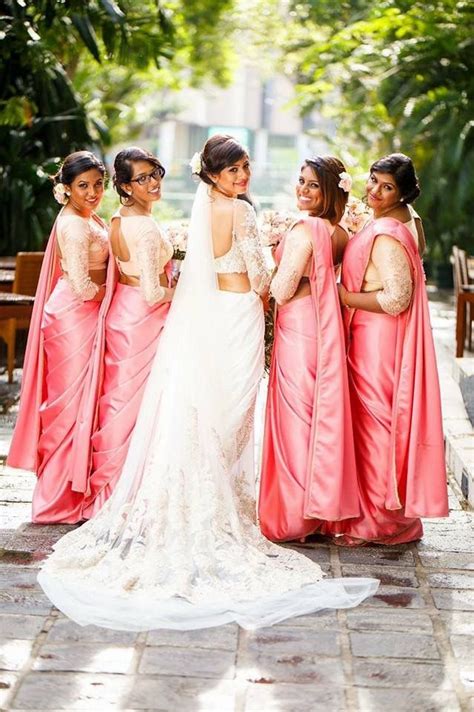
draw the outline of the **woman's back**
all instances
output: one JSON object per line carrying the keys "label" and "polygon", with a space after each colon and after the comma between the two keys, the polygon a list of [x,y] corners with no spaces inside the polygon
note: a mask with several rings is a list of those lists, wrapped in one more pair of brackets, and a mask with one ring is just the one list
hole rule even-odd
{"label": "woman's back", "polygon": [[245,201],[214,195],[214,199],[211,205],[211,225],[214,260],[214,265],[220,290],[235,292],[247,292],[251,290],[262,293],[267,289],[269,282],[269,276],[258,235],[255,212],[252,206]]}

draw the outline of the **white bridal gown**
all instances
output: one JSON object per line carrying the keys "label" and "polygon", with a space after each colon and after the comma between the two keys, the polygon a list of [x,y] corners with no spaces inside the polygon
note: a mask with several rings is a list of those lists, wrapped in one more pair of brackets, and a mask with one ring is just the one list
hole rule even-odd
{"label": "white bridal gown", "polygon": [[[60,539],[38,577],[43,589],[55,605],[76,622],[126,630],[147,630],[155,628],[194,629],[235,621],[245,628],[254,628],[320,609],[352,607],[376,591],[379,582],[373,579],[323,579],[322,569],[303,555],[266,541],[256,523],[253,441],[253,418],[257,388],[263,372],[263,317],[261,300],[256,291],[263,290],[269,282],[258,238],[253,207],[242,201],[234,201],[234,242],[229,254],[214,261],[211,234],[212,198],[203,182],[198,188],[191,219],[187,255],[151,373],[122,475],[111,498],[93,519]],[[254,291],[245,294],[219,291],[215,272],[247,271]]]}

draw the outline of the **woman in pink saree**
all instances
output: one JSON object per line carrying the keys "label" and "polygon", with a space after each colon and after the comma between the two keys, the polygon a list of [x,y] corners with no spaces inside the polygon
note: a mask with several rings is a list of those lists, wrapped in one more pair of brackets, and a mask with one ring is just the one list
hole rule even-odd
{"label": "woman in pink saree", "polygon": [[420,193],[412,161],[404,154],[393,154],[373,163],[367,185],[368,202],[374,213],[374,219],[348,243],[344,257],[340,295],[344,308],[344,319],[348,349],[348,368],[357,465],[361,491],[361,516],[344,524],[336,543],[354,545],[366,543],[395,544],[419,539],[423,532],[420,517],[443,517],[448,515],[447,491],[439,385],[423,270],[415,237],[417,227],[408,206]]}
{"label": "woman in pink saree", "polygon": [[84,518],[90,518],[100,509],[111,494],[122,470],[146,383],[170,305],[174,289],[168,288],[164,268],[172,256],[173,248],[158,227],[151,214],[152,206],[161,198],[161,183],[165,170],[157,158],[140,148],[132,147],[120,151],[114,162],[114,184],[123,205],[113,217],[110,236],[112,250],[119,272],[118,282],[107,314],[105,326],[105,350],[102,387],[98,410],[98,426],[92,440],[92,469],[88,496],[82,513]]}
{"label": "woman in pink saree", "polygon": [[94,387],[98,370],[95,345],[103,311],[107,263],[109,251],[106,226],[95,212],[103,196],[105,167],[94,155],[85,150],[68,155],[55,178],[55,198],[64,205],[53,227],[44,259],[34,307],[24,364],[19,414],[7,462],[11,466],[35,471],[38,477],[33,496],[32,521],[38,523],[74,523],[81,520],[84,498],[88,488],[88,458],[82,455],[88,452],[96,399]]}
{"label": "woman in pink saree", "polygon": [[278,245],[275,254],[278,270],[271,284],[271,291],[278,305],[275,324],[275,334],[268,390],[259,503],[260,530],[271,540],[288,540],[304,537],[320,529],[323,521],[337,522],[359,514],[358,494],[345,355],[344,337],[335,277],[335,265],[340,263],[348,235],[339,225],[347,201],[350,178],[339,160],[331,157],[316,157],[303,164],[296,190],[299,210],[308,212],[309,216],[297,222]]}

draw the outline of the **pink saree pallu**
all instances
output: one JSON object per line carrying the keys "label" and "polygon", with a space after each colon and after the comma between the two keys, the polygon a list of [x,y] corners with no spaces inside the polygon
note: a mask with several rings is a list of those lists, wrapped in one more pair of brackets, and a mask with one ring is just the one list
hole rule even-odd
{"label": "pink saree pallu", "polygon": [[121,473],[138,413],[147,379],[154,359],[159,339],[170,307],[169,303],[151,306],[147,304],[138,288],[118,283],[106,318],[105,331],[105,350],[103,380],[98,411],[98,426],[92,440],[92,470],[90,478],[90,491],[83,510],[83,518],[90,518],[99,510],[110,496]]}
{"label": "pink saree pallu", "polygon": [[[311,219],[313,234],[313,255],[310,278],[311,294],[291,301],[277,309],[274,344],[267,400],[259,504],[260,527],[265,536],[272,540],[290,540],[323,530],[328,520],[338,527],[342,520],[360,514],[348,388],[343,327],[333,265],[331,236],[324,222],[318,219]],[[283,250],[282,241],[276,251],[276,260],[280,261]]]}
{"label": "pink saree pallu", "polygon": [[102,352],[100,346],[103,336],[104,319],[113,287],[114,273],[109,264],[106,295],[103,301],[83,301],[75,295],[66,279],[62,278],[56,242],[56,222],[50,236],[42,265],[28,337],[23,370],[19,413],[7,460],[9,466],[33,471],[39,476],[33,496],[32,520],[37,523],[76,523],[82,519],[81,511],[88,484],[90,465],[90,441],[95,418]]}
{"label": "pink saree pallu", "polygon": [[376,220],[350,241],[343,259],[343,283],[349,291],[360,291],[375,237],[382,234],[395,238],[403,245],[410,262],[414,285],[412,300],[409,308],[398,316],[355,310],[346,310],[345,321],[348,345],[348,368],[357,463],[361,492],[361,516],[344,524],[340,544],[360,544],[369,541],[384,544],[393,544],[412,541],[421,537],[423,532],[420,517],[443,517],[448,515],[446,476],[439,385],[422,264],[412,235],[401,222],[388,218]]}

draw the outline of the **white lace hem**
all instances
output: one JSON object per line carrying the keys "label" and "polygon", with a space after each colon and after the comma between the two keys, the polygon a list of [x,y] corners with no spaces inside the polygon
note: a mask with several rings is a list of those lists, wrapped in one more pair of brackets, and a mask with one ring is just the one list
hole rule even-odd
{"label": "white lace hem", "polygon": [[350,608],[359,605],[364,599],[375,594],[379,584],[378,580],[367,578],[352,578],[330,579],[307,585],[298,589],[245,601],[233,601],[224,597],[210,602],[193,603],[183,598],[173,597],[166,599],[156,600],[145,594],[138,592],[123,594],[101,588],[93,590],[89,584],[82,586],[76,581],[70,583],[64,575],[56,576],[46,571],[41,571],[37,580],[54,605],[79,625],[93,624],[100,627],[132,631],[145,631],[157,629],[191,630],[212,627],[234,622],[249,630],[272,625],[288,618],[311,613],[324,609]]}

